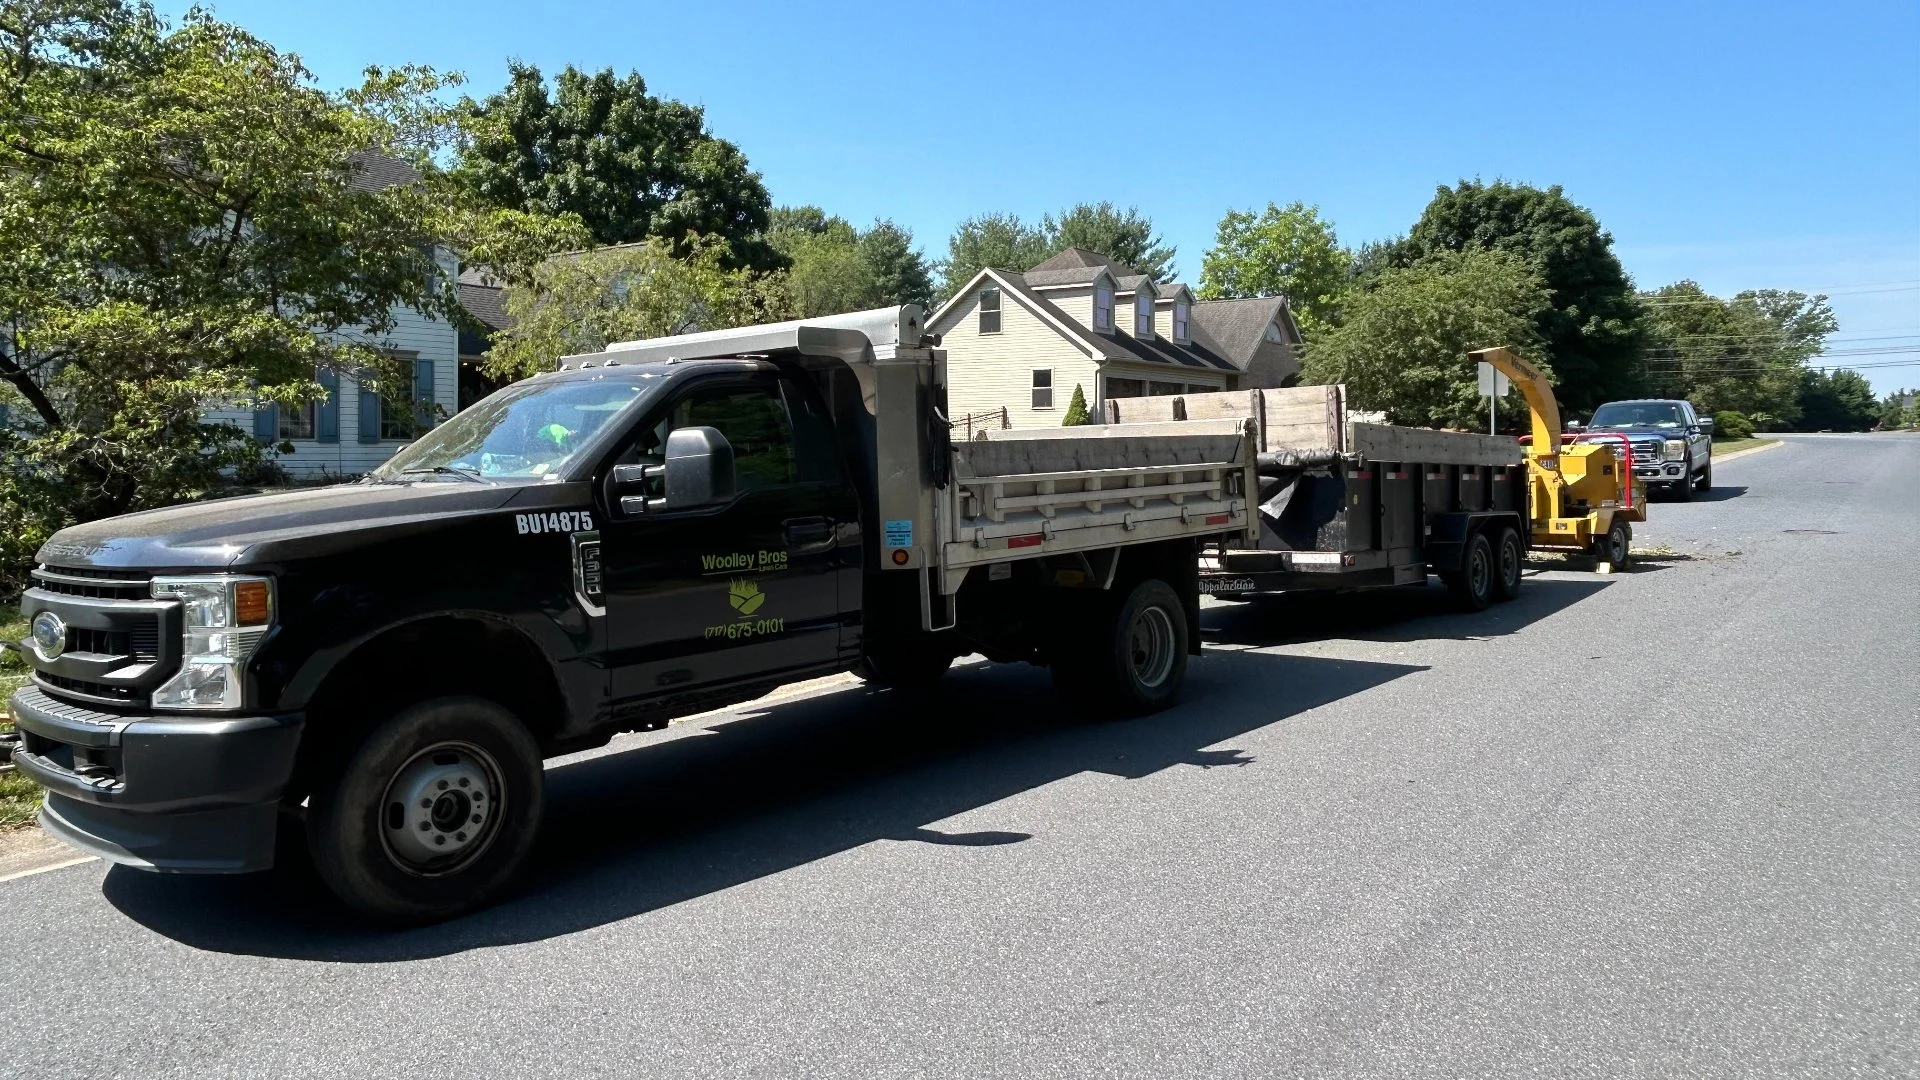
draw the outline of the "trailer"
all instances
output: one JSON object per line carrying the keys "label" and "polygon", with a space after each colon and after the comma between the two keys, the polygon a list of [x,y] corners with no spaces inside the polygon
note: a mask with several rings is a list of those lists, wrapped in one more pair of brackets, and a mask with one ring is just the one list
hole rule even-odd
{"label": "trailer", "polygon": [[1230,599],[1301,590],[1350,590],[1421,583],[1431,574],[1439,576],[1466,607],[1475,611],[1518,593],[1528,544],[1528,475],[1521,448],[1513,438],[1402,427],[1356,419],[1347,412],[1344,386],[1334,385],[1109,400],[1106,419],[1118,423],[1211,423],[1222,419],[1246,421],[1258,446],[1251,543],[1221,542],[1202,552],[1199,587],[1204,594]]}

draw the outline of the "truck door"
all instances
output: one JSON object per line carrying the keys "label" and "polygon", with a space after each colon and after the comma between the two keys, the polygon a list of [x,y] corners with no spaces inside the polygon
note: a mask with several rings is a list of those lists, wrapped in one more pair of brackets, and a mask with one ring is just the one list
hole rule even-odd
{"label": "truck door", "polygon": [[709,376],[693,380],[643,421],[615,464],[658,464],[668,433],[679,427],[706,426],[719,430],[735,451],[737,495],[723,506],[680,512],[653,511],[624,515],[617,503],[608,507],[603,550],[612,691],[616,708],[644,707],[648,701],[704,692],[831,664],[837,659],[841,620],[838,579],[845,559],[857,559],[857,546],[841,551],[837,525],[858,513],[842,474],[829,427],[824,447],[817,439],[824,415],[802,405],[798,435],[789,400],[798,390],[774,372]]}

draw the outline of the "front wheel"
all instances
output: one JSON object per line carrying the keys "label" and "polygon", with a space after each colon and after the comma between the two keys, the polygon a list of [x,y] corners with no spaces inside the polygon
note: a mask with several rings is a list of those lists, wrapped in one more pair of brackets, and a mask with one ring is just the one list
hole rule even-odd
{"label": "front wheel", "polygon": [[1672,485],[1672,490],[1677,501],[1684,502],[1690,502],[1694,499],[1695,487],[1695,482],[1691,468],[1690,458],[1682,480]]}
{"label": "front wheel", "polygon": [[541,755],[531,735],[511,713],[492,701],[469,697],[445,697],[410,706],[376,727],[344,763],[338,775],[315,796],[308,815],[308,843],[318,875],[348,906],[365,915],[396,922],[424,922],[446,918],[486,903],[512,880],[530,851],[538,831],[543,805]]}
{"label": "front wheel", "polygon": [[1709,492],[1712,488],[1712,471],[1711,462],[1709,461],[1708,465],[1703,469],[1697,483],[1697,491],[1704,493]]}
{"label": "front wheel", "polygon": [[1052,661],[1056,687],[1067,697],[1108,715],[1138,716],[1158,711],[1172,705],[1184,680],[1188,657],[1189,631],[1185,606],[1173,588],[1159,579],[1140,582],[1117,607],[1101,604],[1095,622],[1081,636],[1080,644]]}

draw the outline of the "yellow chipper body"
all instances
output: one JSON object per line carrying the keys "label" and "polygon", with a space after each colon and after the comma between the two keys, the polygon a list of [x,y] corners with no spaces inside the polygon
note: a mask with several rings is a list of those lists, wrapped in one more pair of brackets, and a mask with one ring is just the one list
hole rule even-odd
{"label": "yellow chipper body", "polygon": [[1528,469],[1531,543],[1532,548],[1589,553],[1614,568],[1626,563],[1631,553],[1632,523],[1645,520],[1645,488],[1632,477],[1630,444],[1622,437],[1617,441],[1562,444],[1560,411],[1546,377],[1534,366],[1504,347],[1477,350],[1470,355],[1504,373],[1520,390],[1531,412],[1532,439],[1524,454]]}

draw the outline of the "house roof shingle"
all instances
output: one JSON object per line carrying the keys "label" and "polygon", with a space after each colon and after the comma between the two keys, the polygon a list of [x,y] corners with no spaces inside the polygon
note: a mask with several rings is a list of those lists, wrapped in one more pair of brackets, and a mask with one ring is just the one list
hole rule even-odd
{"label": "house roof shingle", "polygon": [[348,185],[351,190],[373,192],[396,186],[415,183],[422,179],[421,174],[406,162],[382,151],[369,149],[353,153],[348,157],[354,171]]}

